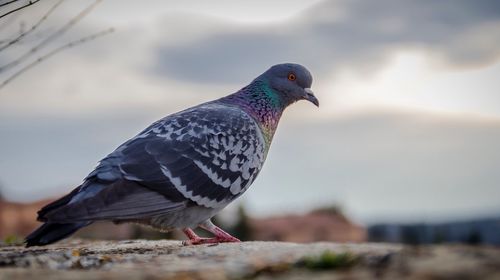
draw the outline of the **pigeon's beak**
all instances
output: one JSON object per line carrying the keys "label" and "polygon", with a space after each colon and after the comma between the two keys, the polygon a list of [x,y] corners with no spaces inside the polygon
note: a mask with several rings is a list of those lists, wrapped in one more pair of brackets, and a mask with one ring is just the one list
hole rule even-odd
{"label": "pigeon's beak", "polygon": [[309,88],[305,88],[304,90],[305,94],[304,99],[309,101],[318,107],[319,107],[319,102],[317,98],[314,95],[313,91]]}

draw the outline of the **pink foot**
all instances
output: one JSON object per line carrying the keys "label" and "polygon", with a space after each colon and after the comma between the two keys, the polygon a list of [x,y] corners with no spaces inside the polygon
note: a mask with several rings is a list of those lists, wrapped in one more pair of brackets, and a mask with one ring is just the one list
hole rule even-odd
{"label": "pink foot", "polygon": [[241,242],[240,240],[234,237],[217,227],[215,227],[211,232],[215,234],[215,237],[211,238],[202,238],[197,235],[194,231],[189,228],[187,228],[183,229],[183,231],[187,236],[190,239],[188,240],[183,241],[183,245],[186,246],[190,245],[211,244],[215,244],[229,242]]}
{"label": "pink foot", "polygon": [[232,239],[226,238],[228,239],[224,238],[215,237],[213,238],[201,238],[186,240],[184,240],[182,244],[185,246],[193,245],[208,244],[216,244],[228,242],[242,242],[238,239],[233,237]]}

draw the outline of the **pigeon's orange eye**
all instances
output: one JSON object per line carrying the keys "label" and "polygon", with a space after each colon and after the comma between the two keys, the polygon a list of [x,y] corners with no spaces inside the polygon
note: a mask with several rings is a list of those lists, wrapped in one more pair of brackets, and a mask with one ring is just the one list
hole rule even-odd
{"label": "pigeon's orange eye", "polygon": [[295,74],[291,73],[288,75],[288,80],[293,81],[297,80],[296,79],[296,78]]}

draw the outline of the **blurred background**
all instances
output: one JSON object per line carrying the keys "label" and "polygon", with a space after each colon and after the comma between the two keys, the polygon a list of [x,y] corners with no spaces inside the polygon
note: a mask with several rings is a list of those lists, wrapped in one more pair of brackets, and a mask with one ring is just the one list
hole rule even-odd
{"label": "blurred background", "polygon": [[[145,1],[111,0],[101,1],[46,0],[40,1],[0,1],[0,64],[0,238],[6,242],[17,241],[38,225],[35,213],[41,206],[76,187],[100,159],[155,120],[184,108],[235,92],[273,64],[285,62],[300,63],[309,68],[314,76],[313,88],[322,106],[318,109],[305,102],[289,108],[282,119],[264,169],[249,191],[216,218],[219,223],[244,240],[281,240],[301,242],[328,240],[347,242],[381,241],[413,243],[464,242],[472,244],[500,244],[500,2],[495,0],[389,1],[297,1],[237,1],[227,0]],[[162,238],[166,236],[132,225],[104,224],[95,225],[78,233],[82,237],[115,239],[128,238]],[[8,13],[27,4],[25,8]]]}

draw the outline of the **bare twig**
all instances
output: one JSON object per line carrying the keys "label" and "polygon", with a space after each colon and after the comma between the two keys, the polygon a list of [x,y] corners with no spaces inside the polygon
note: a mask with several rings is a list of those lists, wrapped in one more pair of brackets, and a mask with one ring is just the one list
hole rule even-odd
{"label": "bare twig", "polygon": [[0,15],[0,18],[2,18],[8,15],[18,11],[22,9],[26,8],[34,4],[35,4],[41,0],[30,0],[28,3],[21,6],[10,11]]}
{"label": "bare twig", "polygon": [[98,38],[99,37],[112,33],[114,31],[113,27],[108,29],[104,30],[68,43],[61,46],[49,52],[23,67],[9,77],[0,84],[0,90],[3,88],[13,80],[28,70],[32,68],[38,64],[46,60],[52,56],[66,49],[68,49]]}
{"label": "bare twig", "polygon": [[18,42],[30,33],[34,31],[39,27],[41,23],[45,21],[48,17],[64,0],[60,0],[55,4],[43,15],[41,19],[28,30],[26,32],[22,32],[19,36],[6,43],[5,45],[0,47],[0,52],[4,50]]}
{"label": "bare twig", "polygon": [[57,30],[38,44],[27,52],[22,55],[17,59],[0,67],[0,73],[13,67],[16,66],[43,47],[55,39],[63,34],[82,19],[96,7],[102,0],[95,0],[93,3],[83,10],[68,22],[59,29]]}
{"label": "bare twig", "polygon": [[11,4],[15,2],[17,2],[20,0],[13,0],[0,4],[0,7],[6,6]]}

